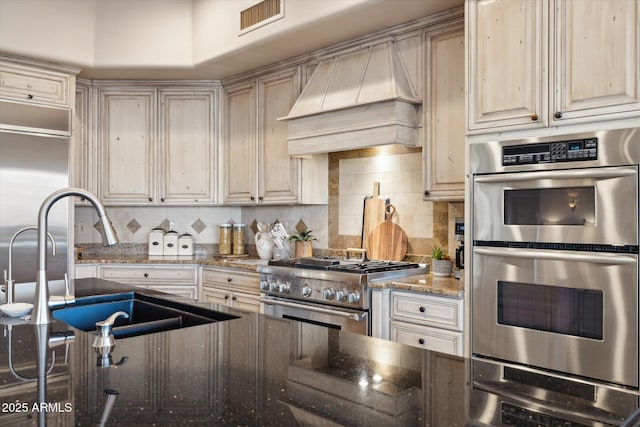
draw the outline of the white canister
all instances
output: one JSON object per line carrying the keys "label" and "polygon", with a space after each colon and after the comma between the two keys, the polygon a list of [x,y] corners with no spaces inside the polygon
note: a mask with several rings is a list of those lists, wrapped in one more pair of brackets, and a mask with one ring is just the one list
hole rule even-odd
{"label": "white canister", "polygon": [[178,241],[179,237],[176,231],[171,230],[164,234],[163,244],[164,242],[164,250],[163,255],[168,256],[178,256]]}
{"label": "white canister", "polygon": [[189,233],[185,233],[180,235],[178,241],[178,256],[194,256],[194,238]]}
{"label": "white canister", "polygon": [[157,228],[153,228],[149,234],[148,243],[148,255],[153,256],[162,256],[164,252],[163,245],[164,230],[159,227],[155,227]]}

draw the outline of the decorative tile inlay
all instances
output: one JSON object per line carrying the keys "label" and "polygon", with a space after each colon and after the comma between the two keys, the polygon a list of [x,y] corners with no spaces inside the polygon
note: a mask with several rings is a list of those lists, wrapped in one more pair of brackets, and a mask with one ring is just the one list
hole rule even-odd
{"label": "decorative tile inlay", "polygon": [[197,232],[198,234],[202,232],[207,226],[199,217],[195,222],[191,224],[191,228]]}
{"label": "decorative tile inlay", "polygon": [[135,218],[131,220],[126,226],[131,232],[131,233],[135,234],[141,227],[141,225],[137,222]]}
{"label": "decorative tile inlay", "polygon": [[298,233],[302,233],[307,227],[306,223],[301,219],[296,225],[296,230]]}
{"label": "decorative tile inlay", "polygon": [[166,232],[170,230],[171,223],[168,218],[167,220],[166,217],[158,226],[164,230]]}
{"label": "decorative tile inlay", "polygon": [[258,230],[257,223],[258,225],[258,221],[255,218],[250,225],[250,229],[252,230],[254,234],[257,234]]}

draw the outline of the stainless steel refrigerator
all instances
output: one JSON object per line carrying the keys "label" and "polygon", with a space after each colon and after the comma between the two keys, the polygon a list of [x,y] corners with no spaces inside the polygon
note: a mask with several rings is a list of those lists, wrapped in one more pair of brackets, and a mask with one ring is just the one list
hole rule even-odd
{"label": "stainless steel refrigerator", "polygon": [[[0,100],[0,271],[9,270],[9,243],[13,235],[23,227],[37,226],[39,208],[44,199],[54,191],[69,186],[70,121],[71,113],[69,109],[27,104]],[[48,218],[49,232],[53,235],[56,245],[56,255],[51,257],[51,242],[48,243],[48,277],[52,294],[63,294],[64,278],[71,260],[68,248],[70,240],[71,202],[61,201],[52,206]],[[16,301],[32,301],[37,273],[37,234],[35,230],[28,230],[17,236],[14,242],[12,256],[12,275],[15,285]],[[0,295],[0,302],[5,303],[6,297],[4,274],[2,280],[4,294]]]}

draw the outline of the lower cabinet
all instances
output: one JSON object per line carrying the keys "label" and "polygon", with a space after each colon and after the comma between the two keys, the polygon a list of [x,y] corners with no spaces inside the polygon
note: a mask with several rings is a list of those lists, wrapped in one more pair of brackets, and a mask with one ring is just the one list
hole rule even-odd
{"label": "lower cabinet", "polygon": [[463,299],[404,291],[392,290],[389,292],[388,325],[388,330],[382,329],[381,337],[404,344],[445,353],[461,356],[463,355]]}
{"label": "lower cabinet", "polygon": [[260,312],[259,273],[231,270],[226,268],[202,267],[202,289],[201,300],[215,303],[253,312]]}
{"label": "lower cabinet", "polygon": [[[198,265],[138,264],[101,264],[95,267],[95,277],[116,282],[128,284],[175,295],[194,300],[198,300]],[[76,278],[91,277],[86,274],[92,271],[87,268],[80,269],[76,266]]]}
{"label": "lower cabinet", "polygon": [[437,295],[388,289],[373,290],[372,299],[372,329],[374,337],[386,339],[404,344],[458,356],[463,356],[463,299]]}

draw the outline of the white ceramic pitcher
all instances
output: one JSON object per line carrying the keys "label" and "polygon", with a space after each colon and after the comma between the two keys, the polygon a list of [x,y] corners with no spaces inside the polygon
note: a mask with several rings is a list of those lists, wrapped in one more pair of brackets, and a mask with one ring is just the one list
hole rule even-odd
{"label": "white ceramic pitcher", "polygon": [[274,247],[274,243],[273,239],[271,235],[268,231],[261,231],[255,234],[255,241],[257,253],[260,258],[268,260],[272,258],[273,254]]}

